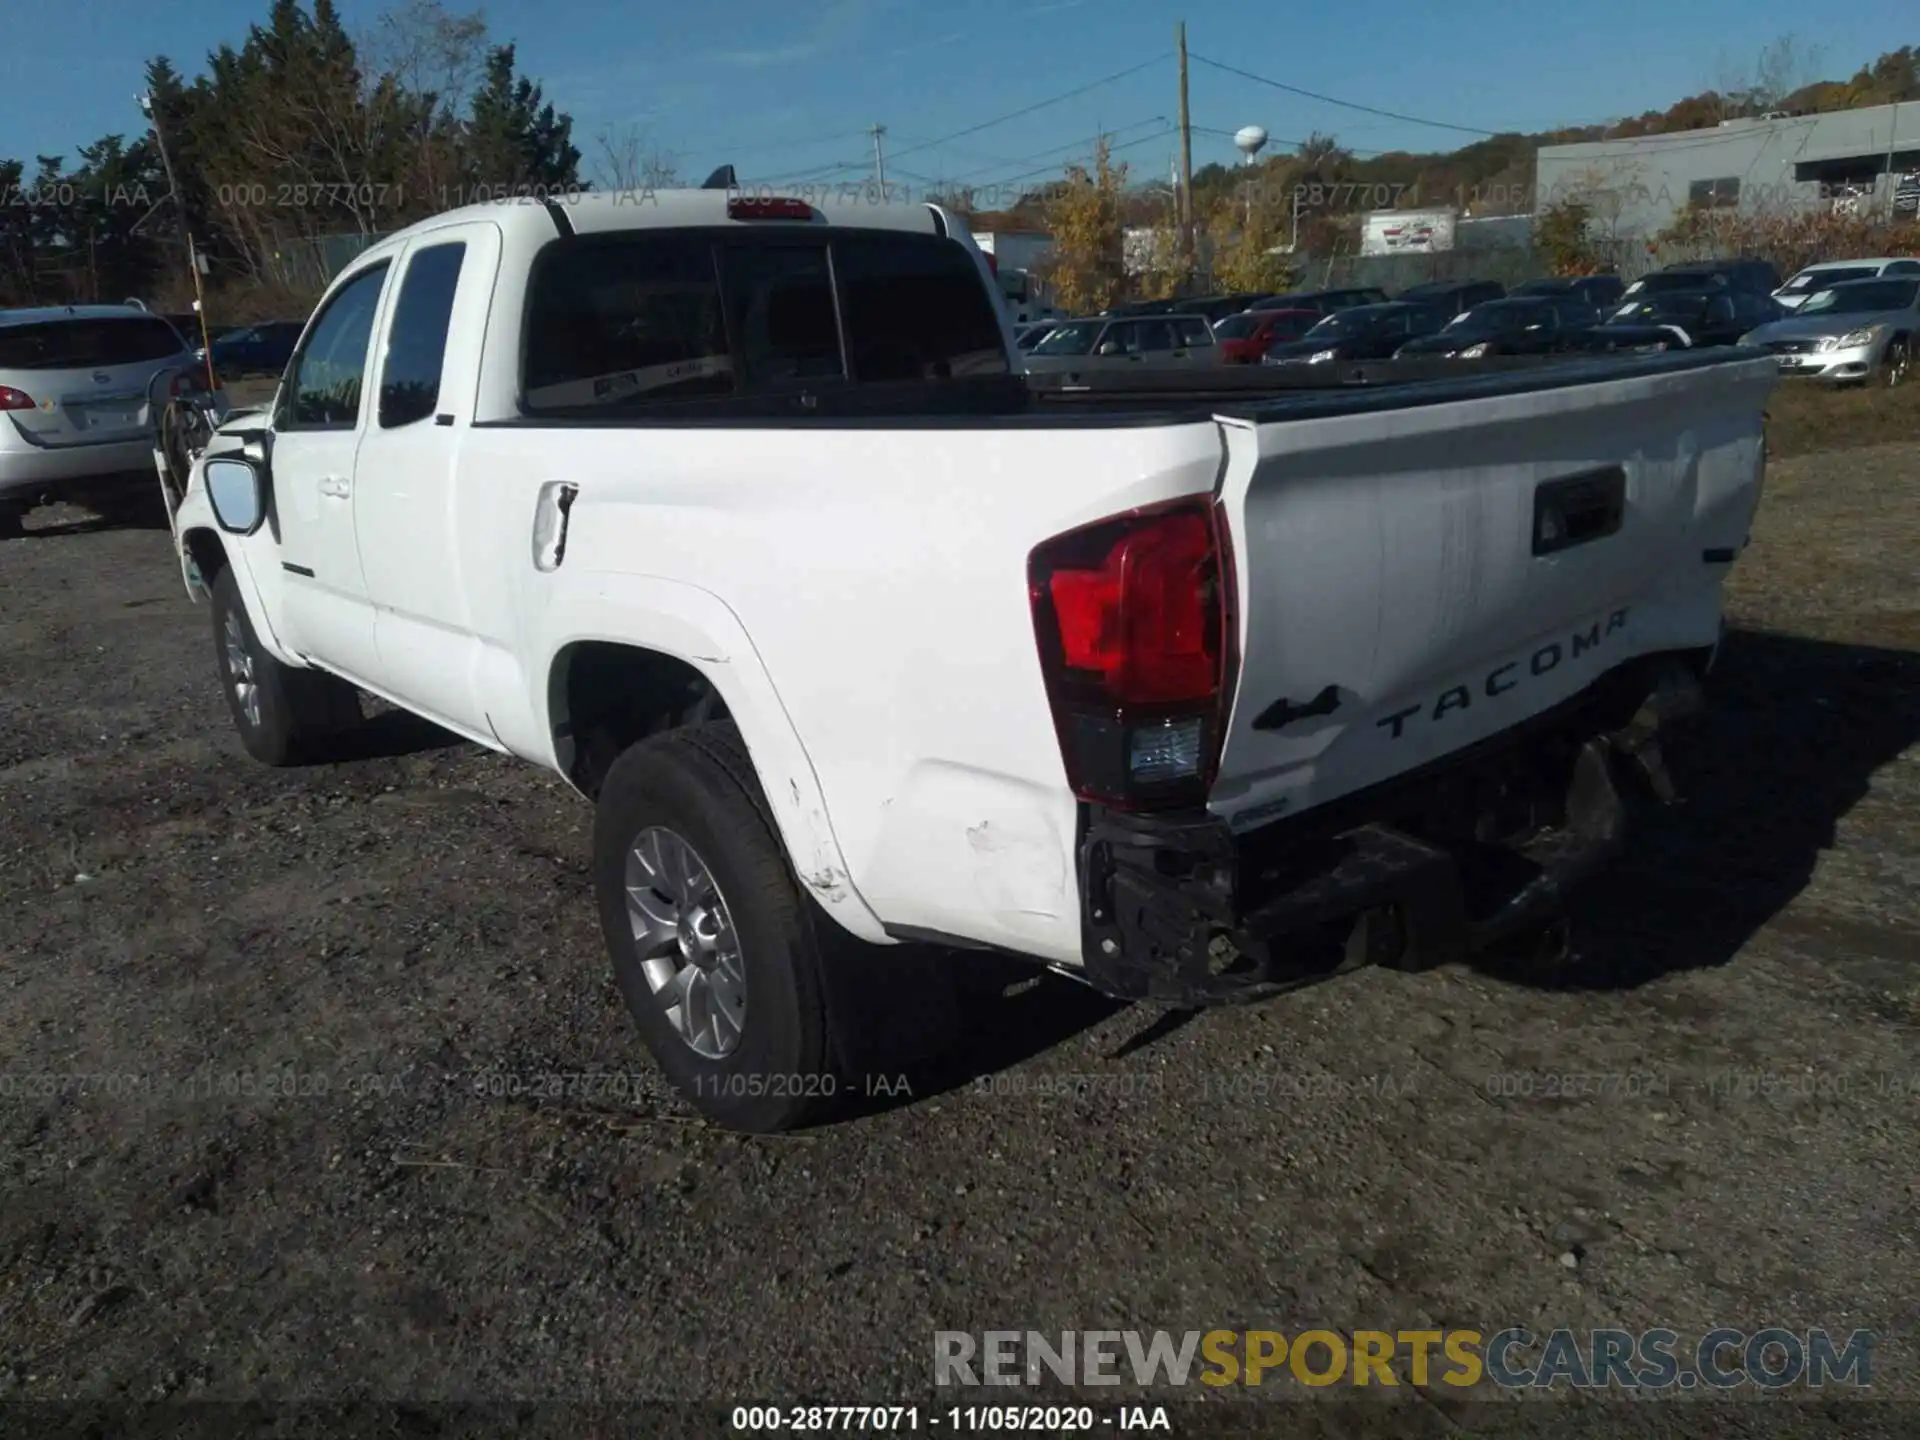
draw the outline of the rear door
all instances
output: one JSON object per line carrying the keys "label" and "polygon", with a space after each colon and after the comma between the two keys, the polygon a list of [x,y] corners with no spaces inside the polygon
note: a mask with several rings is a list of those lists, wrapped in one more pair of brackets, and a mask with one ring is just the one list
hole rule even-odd
{"label": "rear door", "polygon": [[353,529],[374,618],[377,684],[419,711],[465,732],[487,734],[487,720],[474,683],[479,657],[469,606],[465,535],[473,507],[457,490],[456,452],[472,413],[472,394],[501,245],[499,228],[490,222],[436,229],[414,241],[396,263],[397,280],[373,383],[378,400],[355,457]]}
{"label": "rear door", "polygon": [[[1712,645],[1719,635],[1721,566],[1702,564],[1703,553],[1743,546],[1758,493],[1762,404],[1778,376],[1765,358],[1613,380],[1528,389],[1493,380],[1487,398],[1389,407],[1360,396],[1314,400],[1302,419],[1222,419],[1229,457],[1221,493],[1233,539],[1239,596],[1240,676],[1211,807],[1241,829],[1298,812],[1407,771],[1497,733],[1572,696],[1613,666],[1644,652]],[[1541,538],[1541,514],[1573,515],[1578,544]]]}
{"label": "rear door", "polygon": [[38,406],[9,412],[9,416],[32,444],[53,449],[145,441],[152,433],[147,389],[158,372],[190,368],[191,358],[172,327],[158,317],[131,313],[125,317],[88,317],[32,323],[0,330],[0,380],[30,395]]}

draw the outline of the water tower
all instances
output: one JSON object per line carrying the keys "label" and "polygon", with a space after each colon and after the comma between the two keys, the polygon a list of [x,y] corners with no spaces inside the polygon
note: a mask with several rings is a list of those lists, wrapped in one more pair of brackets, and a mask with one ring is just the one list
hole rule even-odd
{"label": "water tower", "polygon": [[[1268,132],[1258,125],[1247,125],[1238,130],[1232,140],[1245,157],[1245,164],[1250,170],[1259,151],[1264,148],[1269,139]],[[1246,189],[1247,223],[1251,224],[1253,205],[1253,187],[1250,179]]]}

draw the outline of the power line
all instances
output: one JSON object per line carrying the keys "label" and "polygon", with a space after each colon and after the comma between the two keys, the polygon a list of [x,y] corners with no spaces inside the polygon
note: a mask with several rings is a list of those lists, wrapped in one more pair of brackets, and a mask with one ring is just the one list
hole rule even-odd
{"label": "power line", "polygon": [[965,172],[951,178],[957,184],[1008,165],[1023,165],[1052,156],[1094,145],[1101,139],[1119,136],[1148,125],[1162,126],[1151,139],[1166,134],[1172,127],[1166,116],[1155,116],[1140,120],[1067,143]]}
{"label": "power line", "polygon": [[[1225,137],[1231,139],[1237,135],[1237,131],[1199,125],[1190,127],[1196,132]],[[1390,154],[1395,152],[1354,148],[1341,145],[1340,149],[1354,156],[1376,156]],[[1304,149],[1309,142],[1285,137],[1268,137],[1284,146],[1291,146],[1297,149]]]}
{"label": "power line", "polygon": [[[903,148],[889,158],[897,159],[945,145],[953,141],[999,126],[1077,97],[1146,69],[1165,60],[1167,55],[1162,54],[1043,100],[938,138]],[[825,179],[862,167],[854,165],[824,166],[802,173],[774,177],[770,183],[788,183],[805,179]]]}
{"label": "power line", "polygon": [[1335,106],[1403,122],[1492,138],[1497,136],[1499,132],[1426,119],[1380,108],[1343,100],[1276,81],[1191,52],[1191,58],[1210,67],[1293,94]]}
{"label": "power line", "polygon": [[[1043,166],[1023,173],[1006,176],[985,183],[975,188],[990,190],[1004,187],[1019,181],[1042,175],[1048,175],[1060,169],[1061,165],[1057,164]],[[1169,124],[1165,129],[1119,144],[1108,146],[1110,154],[1162,139],[1169,135],[1177,132],[1177,127]]]}
{"label": "power line", "polygon": [[1048,99],[953,133],[936,140],[925,142],[896,153],[896,157],[943,145],[949,142],[1023,117],[1127,77],[1160,63],[1168,57],[1163,53],[1147,60]]}

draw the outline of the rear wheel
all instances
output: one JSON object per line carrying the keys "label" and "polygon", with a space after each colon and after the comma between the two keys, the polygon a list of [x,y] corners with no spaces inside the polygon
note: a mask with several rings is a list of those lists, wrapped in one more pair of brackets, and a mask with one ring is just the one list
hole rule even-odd
{"label": "rear wheel", "polygon": [[1881,376],[1883,384],[1889,388],[1899,386],[1907,380],[1911,366],[1911,343],[1906,337],[1898,337],[1891,342],[1881,361]]}
{"label": "rear wheel", "polygon": [[357,691],[343,681],[319,671],[299,669],[282,664],[263,649],[246,610],[231,568],[221,570],[212,587],[212,617],[218,669],[228,707],[244,747],[253,758],[271,766],[284,766],[311,757],[320,743],[359,723],[362,718]]}
{"label": "rear wheel", "polygon": [[599,793],[594,842],[595,883],[605,939],[623,997],[646,1043],[671,1083],[706,1116],[734,1130],[772,1133],[804,1124],[829,1110],[839,1088],[825,994],[825,951],[809,903],[798,887],[764,806],[753,768],[732,722],[691,725],[630,747],[614,762]]}
{"label": "rear wheel", "polygon": [[0,540],[16,539],[24,536],[25,530],[23,522],[28,506],[24,501],[0,499]]}

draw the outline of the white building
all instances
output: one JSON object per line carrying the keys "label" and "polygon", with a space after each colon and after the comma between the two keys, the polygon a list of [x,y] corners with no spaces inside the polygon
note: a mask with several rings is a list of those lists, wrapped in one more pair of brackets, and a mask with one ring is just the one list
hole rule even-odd
{"label": "white building", "polygon": [[1802,210],[1824,206],[1884,211],[1892,200],[1909,216],[1920,187],[1902,180],[1920,169],[1920,103],[1911,102],[1820,114],[1732,120],[1713,128],[1541,148],[1537,151],[1535,212],[1572,199],[1588,204],[1593,224],[1618,238],[1651,237],[1689,209]]}

